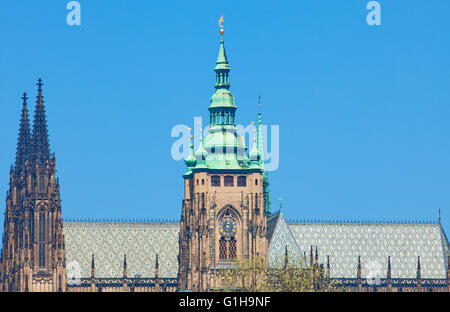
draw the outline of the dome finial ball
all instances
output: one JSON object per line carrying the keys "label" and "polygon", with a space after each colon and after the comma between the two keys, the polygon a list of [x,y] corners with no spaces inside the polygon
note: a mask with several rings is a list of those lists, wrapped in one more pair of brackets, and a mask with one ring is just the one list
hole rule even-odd
{"label": "dome finial ball", "polygon": [[224,29],[222,27],[220,30],[220,34],[223,35],[224,33]]}

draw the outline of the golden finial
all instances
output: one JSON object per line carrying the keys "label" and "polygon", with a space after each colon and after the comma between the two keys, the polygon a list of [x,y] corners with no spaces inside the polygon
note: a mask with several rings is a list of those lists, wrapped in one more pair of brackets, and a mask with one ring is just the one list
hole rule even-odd
{"label": "golden finial", "polygon": [[224,33],[223,25],[222,24],[224,21],[224,16],[223,14],[220,18],[218,23],[220,28],[221,28],[220,30],[220,34],[223,35]]}

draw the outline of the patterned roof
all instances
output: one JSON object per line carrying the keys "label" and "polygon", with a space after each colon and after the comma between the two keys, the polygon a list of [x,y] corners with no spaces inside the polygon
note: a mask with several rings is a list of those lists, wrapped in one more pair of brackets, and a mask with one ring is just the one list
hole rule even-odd
{"label": "patterned roof", "polygon": [[[358,223],[306,222],[288,223],[281,213],[276,213],[268,218],[269,262],[272,267],[283,263],[286,245],[291,262],[310,253],[310,246],[317,246],[319,251],[319,262],[326,264],[326,256],[330,255],[331,278],[356,278],[358,256],[361,257],[363,279],[375,268],[377,277],[386,278],[388,255],[391,260],[392,278],[416,278],[417,266],[417,257],[420,256],[422,278],[446,278],[447,269],[448,241],[440,224],[416,224]],[[64,234],[67,266],[73,261],[79,262],[82,277],[90,277],[91,254],[95,254],[95,277],[122,277],[124,253],[127,255],[127,277],[139,276],[145,278],[154,277],[155,258],[157,253],[159,258],[159,275],[163,278],[176,278],[178,270],[178,243],[179,223],[174,222],[65,222],[64,223]]]}
{"label": "patterned roof", "polygon": [[159,268],[159,276],[169,278],[177,277],[178,269],[178,243],[179,223],[159,222],[64,222],[63,227],[67,266],[73,267],[71,261],[76,261],[80,264],[81,278],[90,277],[91,265],[91,257],[94,253],[95,263],[95,276],[104,278],[123,277],[123,260],[126,253],[127,265],[127,277],[154,277],[156,253],[158,254]]}
{"label": "patterned roof", "polygon": [[[327,223],[311,222],[289,223],[283,218],[278,218],[276,228],[270,238],[269,253],[269,263],[273,264],[280,259],[280,252],[287,244],[289,254],[309,254],[311,246],[318,246],[319,254],[319,262],[326,264],[326,256],[330,256],[331,277],[344,278],[356,278],[357,270],[358,256],[361,256],[362,272],[362,277],[376,273],[377,277],[386,278],[388,258],[390,255],[392,278],[416,278],[417,270],[417,257],[420,256],[422,278],[446,278],[447,268],[448,241],[440,224],[416,224],[408,223],[404,224],[372,223]],[[292,236],[297,244],[292,246]]]}
{"label": "patterned roof", "polygon": [[269,247],[269,262],[272,267],[281,267],[284,263],[284,258],[286,247],[287,246],[289,258],[290,262],[298,260],[302,255],[297,243],[289,228],[288,224],[281,213],[278,212],[268,218],[267,234],[270,242]]}

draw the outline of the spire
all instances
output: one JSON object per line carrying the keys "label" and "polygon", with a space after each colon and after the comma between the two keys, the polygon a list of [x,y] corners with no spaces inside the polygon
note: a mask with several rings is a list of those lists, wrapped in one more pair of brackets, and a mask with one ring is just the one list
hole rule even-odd
{"label": "spire", "polygon": [[258,116],[257,135],[258,139],[257,141],[257,145],[259,157],[259,164],[263,170],[263,193],[265,201],[265,207],[264,208],[266,215],[271,215],[271,199],[269,187],[269,178],[268,173],[265,169],[265,152],[264,148],[262,120],[261,107],[261,97],[259,94],[258,101]]}
{"label": "spire", "polygon": [[361,279],[361,261],[360,256],[358,256],[358,260],[357,271],[357,278],[360,279]]}
{"label": "spire", "polygon": [[279,214],[282,215],[283,201],[283,200],[281,197],[279,198],[278,199],[280,203]]}
{"label": "spire", "polygon": [[327,255],[327,263],[326,278],[328,280],[330,280],[330,257],[331,256]]}
{"label": "spire", "polygon": [[263,137],[262,124],[261,105],[261,97],[259,94],[258,99],[258,116],[257,133],[258,139],[257,144],[258,152],[260,156],[259,161],[260,159],[260,163],[264,166],[264,154]]}
{"label": "spire", "polygon": [[[191,139],[190,150],[188,157],[185,159],[185,163],[188,168],[190,168],[195,167],[196,163],[196,160],[194,155],[193,144],[193,137],[191,134],[190,139]],[[189,131],[191,130],[189,127]]]}
{"label": "spire", "polygon": [[[223,35],[221,35],[221,39],[220,44],[219,51],[217,59],[215,69],[217,73],[219,69],[223,71],[220,72],[229,72],[230,68],[226,54],[225,48],[224,45]],[[220,86],[219,85],[224,87],[228,86],[229,87],[230,86],[225,83],[229,81],[217,81],[217,82],[216,86]]]}
{"label": "spire", "polygon": [[421,279],[421,267],[420,260],[420,256],[418,256],[417,272],[417,279]]}
{"label": "spire", "polygon": [[201,162],[204,163],[205,160],[207,156],[207,153],[204,147],[203,140],[203,131],[201,128],[200,130],[199,146],[197,149],[195,153],[195,160],[196,158],[197,162]]}
{"label": "spire", "polygon": [[210,106],[209,106],[211,125],[235,125],[235,112],[237,108],[234,102],[234,98],[230,91],[229,76],[230,68],[226,54],[224,45],[223,34],[221,34],[221,38],[218,56],[214,70],[216,74],[215,92],[211,98]]}
{"label": "spire", "polygon": [[388,256],[388,264],[387,275],[387,279],[391,279],[392,274],[391,273],[391,265],[390,256]]}
{"label": "spire", "polygon": [[29,159],[30,146],[31,142],[30,126],[29,121],[27,105],[27,100],[28,98],[26,93],[24,91],[22,98],[23,102],[21,119],[19,133],[16,156],[15,170],[16,176],[20,175],[25,164],[25,161]]}
{"label": "spire", "polygon": [[94,258],[94,254],[92,254],[91,267],[91,278],[94,278],[95,276],[95,265]]}
{"label": "spire", "polygon": [[[258,151],[257,142],[257,130],[255,129],[252,131],[254,132],[252,148],[249,154],[249,156],[250,160],[256,163],[259,163],[260,156]],[[251,124],[253,125],[254,123],[252,120]]]}
{"label": "spire", "polygon": [[361,271],[361,260],[359,255],[358,256],[357,274],[357,286],[358,292],[361,292],[362,290],[362,286]]}
{"label": "spire", "polygon": [[391,269],[391,265],[390,256],[388,256],[388,262],[387,279],[387,291],[390,292],[392,291],[392,284],[391,277],[392,279]]}
{"label": "spire", "polygon": [[288,248],[288,247],[286,244],[285,248],[285,252],[284,267],[285,270],[288,269],[289,265]]}
{"label": "spire", "polygon": [[318,248],[316,245],[315,250],[315,265],[317,266],[319,265],[318,254]]}
{"label": "spire", "polygon": [[46,117],[44,103],[42,93],[42,89],[43,83],[40,77],[37,84],[38,88],[38,93],[35,112],[33,128],[32,143],[32,151],[34,160],[40,163],[44,163],[48,160],[50,160],[50,149],[48,137]]}
{"label": "spire", "polygon": [[155,267],[155,278],[158,278],[159,276],[159,265],[158,254],[156,254]]}
{"label": "spire", "polygon": [[127,278],[127,265],[126,254],[124,255],[123,268],[123,278]]}
{"label": "spire", "polygon": [[422,286],[421,275],[421,271],[420,256],[418,256],[418,260],[417,273],[417,281],[416,279],[417,285],[417,289],[420,293],[422,290]]}

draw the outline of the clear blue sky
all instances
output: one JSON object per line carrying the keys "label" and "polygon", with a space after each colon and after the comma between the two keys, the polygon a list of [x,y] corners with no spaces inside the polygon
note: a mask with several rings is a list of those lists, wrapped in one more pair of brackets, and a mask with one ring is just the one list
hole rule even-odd
{"label": "clear blue sky", "polygon": [[277,209],[277,198],[284,198],[284,213],[289,218],[354,219],[437,220],[438,208],[442,208],[442,220],[445,230],[450,224],[450,18],[450,0],[381,1],[381,26],[367,26],[367,0],[317,1],[81,1],[81,26],[67,26],[66,21],[66,1],[31,1],[3,1],[0,5],[0,184],[2,213],[9,180],[9,166],[14,162],[21,105],[21,92],[26,91],[35,102],[37,77],[43,78],[51,147],[56,156],[61,188],[63,217],[180,218],[185,163],[171,159],[171,128],[177,124],[192,125],[194,116],[208,117],[207,109],[215,80],[213,69],[218,50],[219,39],[217,19],[225,14],[225,43],[231,67],[231,90],[236,99],[238,123],[247,124],[256,118],[258,93],[262,95],[264,123],[280,125],[280,165],[278,170],[270,173],[273,209]]}

